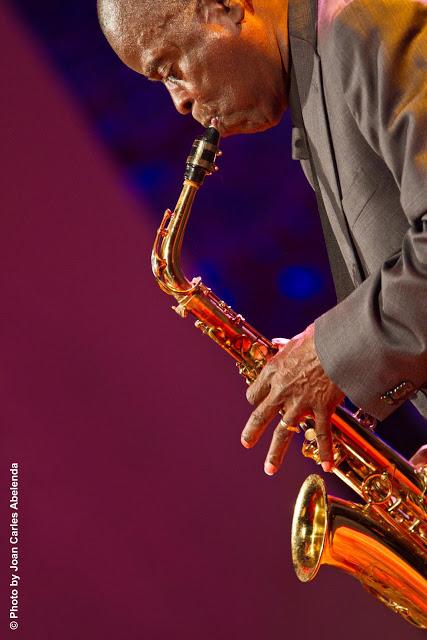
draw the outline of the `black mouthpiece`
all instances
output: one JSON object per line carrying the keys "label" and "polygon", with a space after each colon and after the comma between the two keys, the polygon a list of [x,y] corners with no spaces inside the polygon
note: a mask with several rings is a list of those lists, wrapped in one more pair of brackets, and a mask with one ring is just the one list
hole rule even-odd
{"label": "black mouthpiece", "polygon": [[215,169],[215,162],[218,151],[218,146],[220,138],[219,131],[213,127],[207,127],[202,136],[197,138],[194,142],[186,163],[185,178],[200,185],[202,184],[206,176],[211,174]]}
{"label": "black mouthpiece", "polygon": [[220,137],[219,130],[212,126],[207,128],[206,127],[203,137],[206,141],[213,145],[218,146],[219,141]]}

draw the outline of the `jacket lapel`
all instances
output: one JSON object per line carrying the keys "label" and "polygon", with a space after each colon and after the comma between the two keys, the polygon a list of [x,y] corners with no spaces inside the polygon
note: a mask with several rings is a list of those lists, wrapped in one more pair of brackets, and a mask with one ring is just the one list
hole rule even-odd
{"label": "jacket lapel", "polygon": [[[353,283],[356,287],[362,281],[363,276],[341,204],[341,192],[331,140],[323,89],[321,62],[316,50],[317,0],[289,0],[289,38],[291,57],[296,79],[297,87],[290,86],[290,103],[292,118],[297,130],[293,135],[293,140],[298,142],[299,149],[293,151],[293,156],[303,159],[309,155],[303,147],[305,129],[325,208],[332,228]],[[303,122],[299,122],[298,111],[294,106],[299,97]]]}

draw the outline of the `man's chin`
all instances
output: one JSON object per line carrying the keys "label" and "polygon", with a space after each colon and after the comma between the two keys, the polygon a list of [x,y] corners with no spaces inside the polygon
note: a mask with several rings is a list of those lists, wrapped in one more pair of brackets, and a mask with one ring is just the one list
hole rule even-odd
{"label": "man's chin", "polygon": [[222,137],[227,137],[242,134],[253,134],[262,132],[277,125],[280,120],[265,122],[241,121],[236,123],[219,120],[218,129]]}

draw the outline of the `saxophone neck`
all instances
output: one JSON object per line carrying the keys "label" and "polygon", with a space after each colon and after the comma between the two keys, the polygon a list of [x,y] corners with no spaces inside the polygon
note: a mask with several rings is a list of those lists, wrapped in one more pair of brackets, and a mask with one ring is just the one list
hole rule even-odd
{"label": "saxophone neck", "polygon": [[216,169],[215,161],[220,152],[218,148],[220,136],[218,131],[213,127],[208,127],[201,137],[196,138],[186,162],[183,187],[174,211],[166,210],[163,219],[156,236],[151,259],[153,273],[161,289],[180,301],[194,289],[194,285],[185,275],[182,270],[181,263],[182,243],[196,193],[203,183],[206,176],[212,174]]}

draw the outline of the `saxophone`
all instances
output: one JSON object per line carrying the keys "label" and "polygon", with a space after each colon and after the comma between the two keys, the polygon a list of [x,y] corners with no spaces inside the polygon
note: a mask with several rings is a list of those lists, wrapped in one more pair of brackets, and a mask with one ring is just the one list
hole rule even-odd
{"label": "saxophone", "polygon": [[[310,475],[301,487],[294,510],[291,541],[292,559],[297,576],[303,582],[312,580],[323,563],[335,566],[354,576],[378,599],[416,627],[427,628],[427,468],[416,468],[387,445],[373,433],[374,419],[360,411],[353,414],[340,405],[331,418],[334,453],[334,473],[361,497],[364,503],[355,503],[327,495],[324,481],[316,474]],[[196,319],[195,325],[233,357],[241,374],[251,383],[278,348],[236,313],[197,277],[189,281],[181,269],[180,259],[184,234],[197,191],[206,177],[216,171],[215,158],[220,155],[218,130],[210,126],[194,142],[186,163],[183,187],[174,211],[166,210],[156,236],[152,254],[152,269],[158,284],[163,291],[176,299],[177,303],[173,308],[181,317],[192,316]],[[304,434],[302,454],[320,464],[313,419],[308,417],[300,422],[297,429]],[[289,432],[288,445],[293,434]]]}

